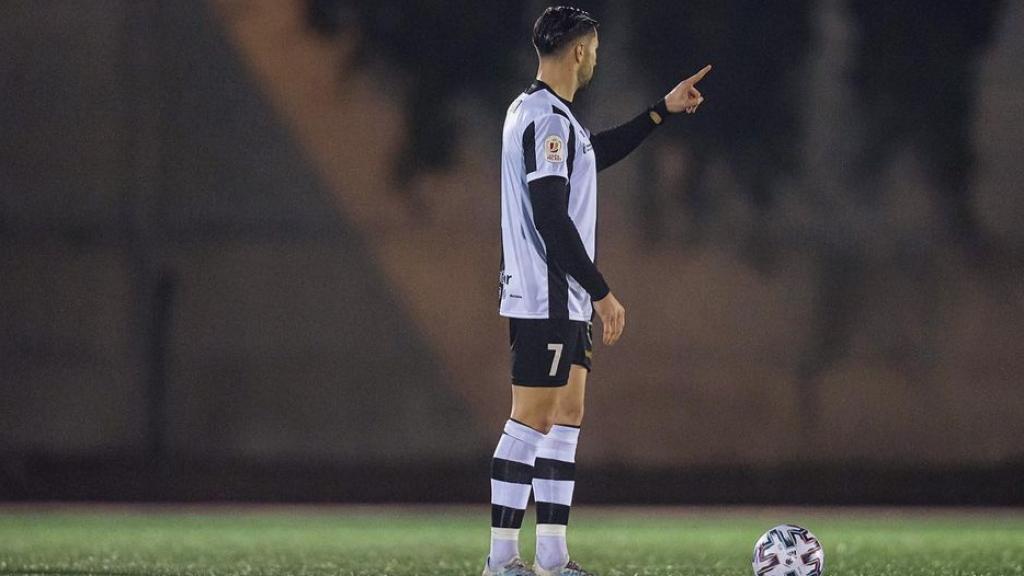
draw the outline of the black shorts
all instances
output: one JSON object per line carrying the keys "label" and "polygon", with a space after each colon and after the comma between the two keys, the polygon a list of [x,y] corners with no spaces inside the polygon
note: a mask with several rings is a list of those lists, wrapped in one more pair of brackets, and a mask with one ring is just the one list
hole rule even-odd
{"label": "black shorts", "polygon": [[570,365],[575,364],[591,370],[592,342],[591,323],[584,321],[510,318],[510,333],[512,380],[513,385],[540,387],[563,387],[568,381]]}

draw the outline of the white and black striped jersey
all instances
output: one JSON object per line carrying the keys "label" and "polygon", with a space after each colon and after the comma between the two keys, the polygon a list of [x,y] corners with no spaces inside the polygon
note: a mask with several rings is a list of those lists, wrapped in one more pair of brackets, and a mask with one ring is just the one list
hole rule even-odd
{"label": "white and black striped jersey", "polygon": [[[590,321],[592,314],[591,294],[581,284],[581,279],[567,273],[567,268],[548,256],[549,248],[535,222],[534,205],[531,201],[530,184],[543,178],[555,177],[563,181],[568,193],[567,212],[590,261],[586,262],[604,285],[593,266],[596,244],[597,194],[596,186],[597,164],[589,133],[576,118],[569,103],[561,99],[545,84],[538,80],[509,106],[504,123],[501,168],[501,197],[502,259],[500,282],[500,315],[508,317],[538,319],[563,319]],[[598,289],[587,286],[592,294]]]}

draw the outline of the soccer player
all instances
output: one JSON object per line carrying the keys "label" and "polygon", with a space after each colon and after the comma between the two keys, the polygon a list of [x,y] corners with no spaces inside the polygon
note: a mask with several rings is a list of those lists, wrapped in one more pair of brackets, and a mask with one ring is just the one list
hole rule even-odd
{"label": "soccer player", "polygon": [[[625,124],[594,135],[582,125],[573,108],[574,96],[591,81],[597,60],[598,24],[590,14],[575,8],[553,7],[546,9],[533,26],[533,43],[540,60],[536,81],[510,104],[504,124],[501,172],[501,216],[503,256],[500,277],[500,314],[510,318],[513,393],[512,412],[493,456],[491,475],[492,502],[491,547],[482,576],[585,576],[589,574],[568,557],[566,531],[574,486],[575,454],[583,413],[586,378],[591,365],[592,345],[590,320],[595,309],[602,322],[604,344],[613,345],[622,335],[626,313],[595,265],[596,174],[625,157],[673,113],[695,112],[704,99],[694,85],[710,71],[710,65],[677,85],[661,100]],[[531,571],[518,556],[518,536],[532,488],[537,508],[537,558]]]}

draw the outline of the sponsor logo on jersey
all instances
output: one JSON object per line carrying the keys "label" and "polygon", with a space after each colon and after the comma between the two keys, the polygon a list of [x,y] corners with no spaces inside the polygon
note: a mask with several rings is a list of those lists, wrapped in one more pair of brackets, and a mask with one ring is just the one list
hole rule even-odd
{"label": "sponsor logo on jersey", "polygon": [[561,163],[565,161],[564,146],[563,140],[557,135],[551,135],[546,138],[544,142],[545,158],[548,162],[557,163]]}
{"label": "sponsor logo on jersey", "polygon": [[499,271],[499,285],[498,287],[499,299],[504,299],[505,295],[505,288],[512,278],[512,274],[507,274],[503,271]]}

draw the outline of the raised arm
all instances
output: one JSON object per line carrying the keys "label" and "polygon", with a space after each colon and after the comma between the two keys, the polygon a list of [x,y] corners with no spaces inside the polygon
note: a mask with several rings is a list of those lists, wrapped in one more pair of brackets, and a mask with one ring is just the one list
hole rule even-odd
{"label": "raised arm", "polygon": [[649,109],[639,114],[629,121],[614,128],[592,135],[590,139],[595,154],[597,171],[601,171],[613,165],[625,157],[640,145],[668,113],[663,99]]}
{"label": "raised arm", "polygon": [[669,92],[666,97],[629,121],[615,128],[591,135],[591,143],[594,149],[598,172],[618,162],[638,147],[654,129],[664,121],[669,115],[685,111],[692,115],[703,101],[703,96],[694,86],[712,69],[710,64],[696,74],[682,81]]}

